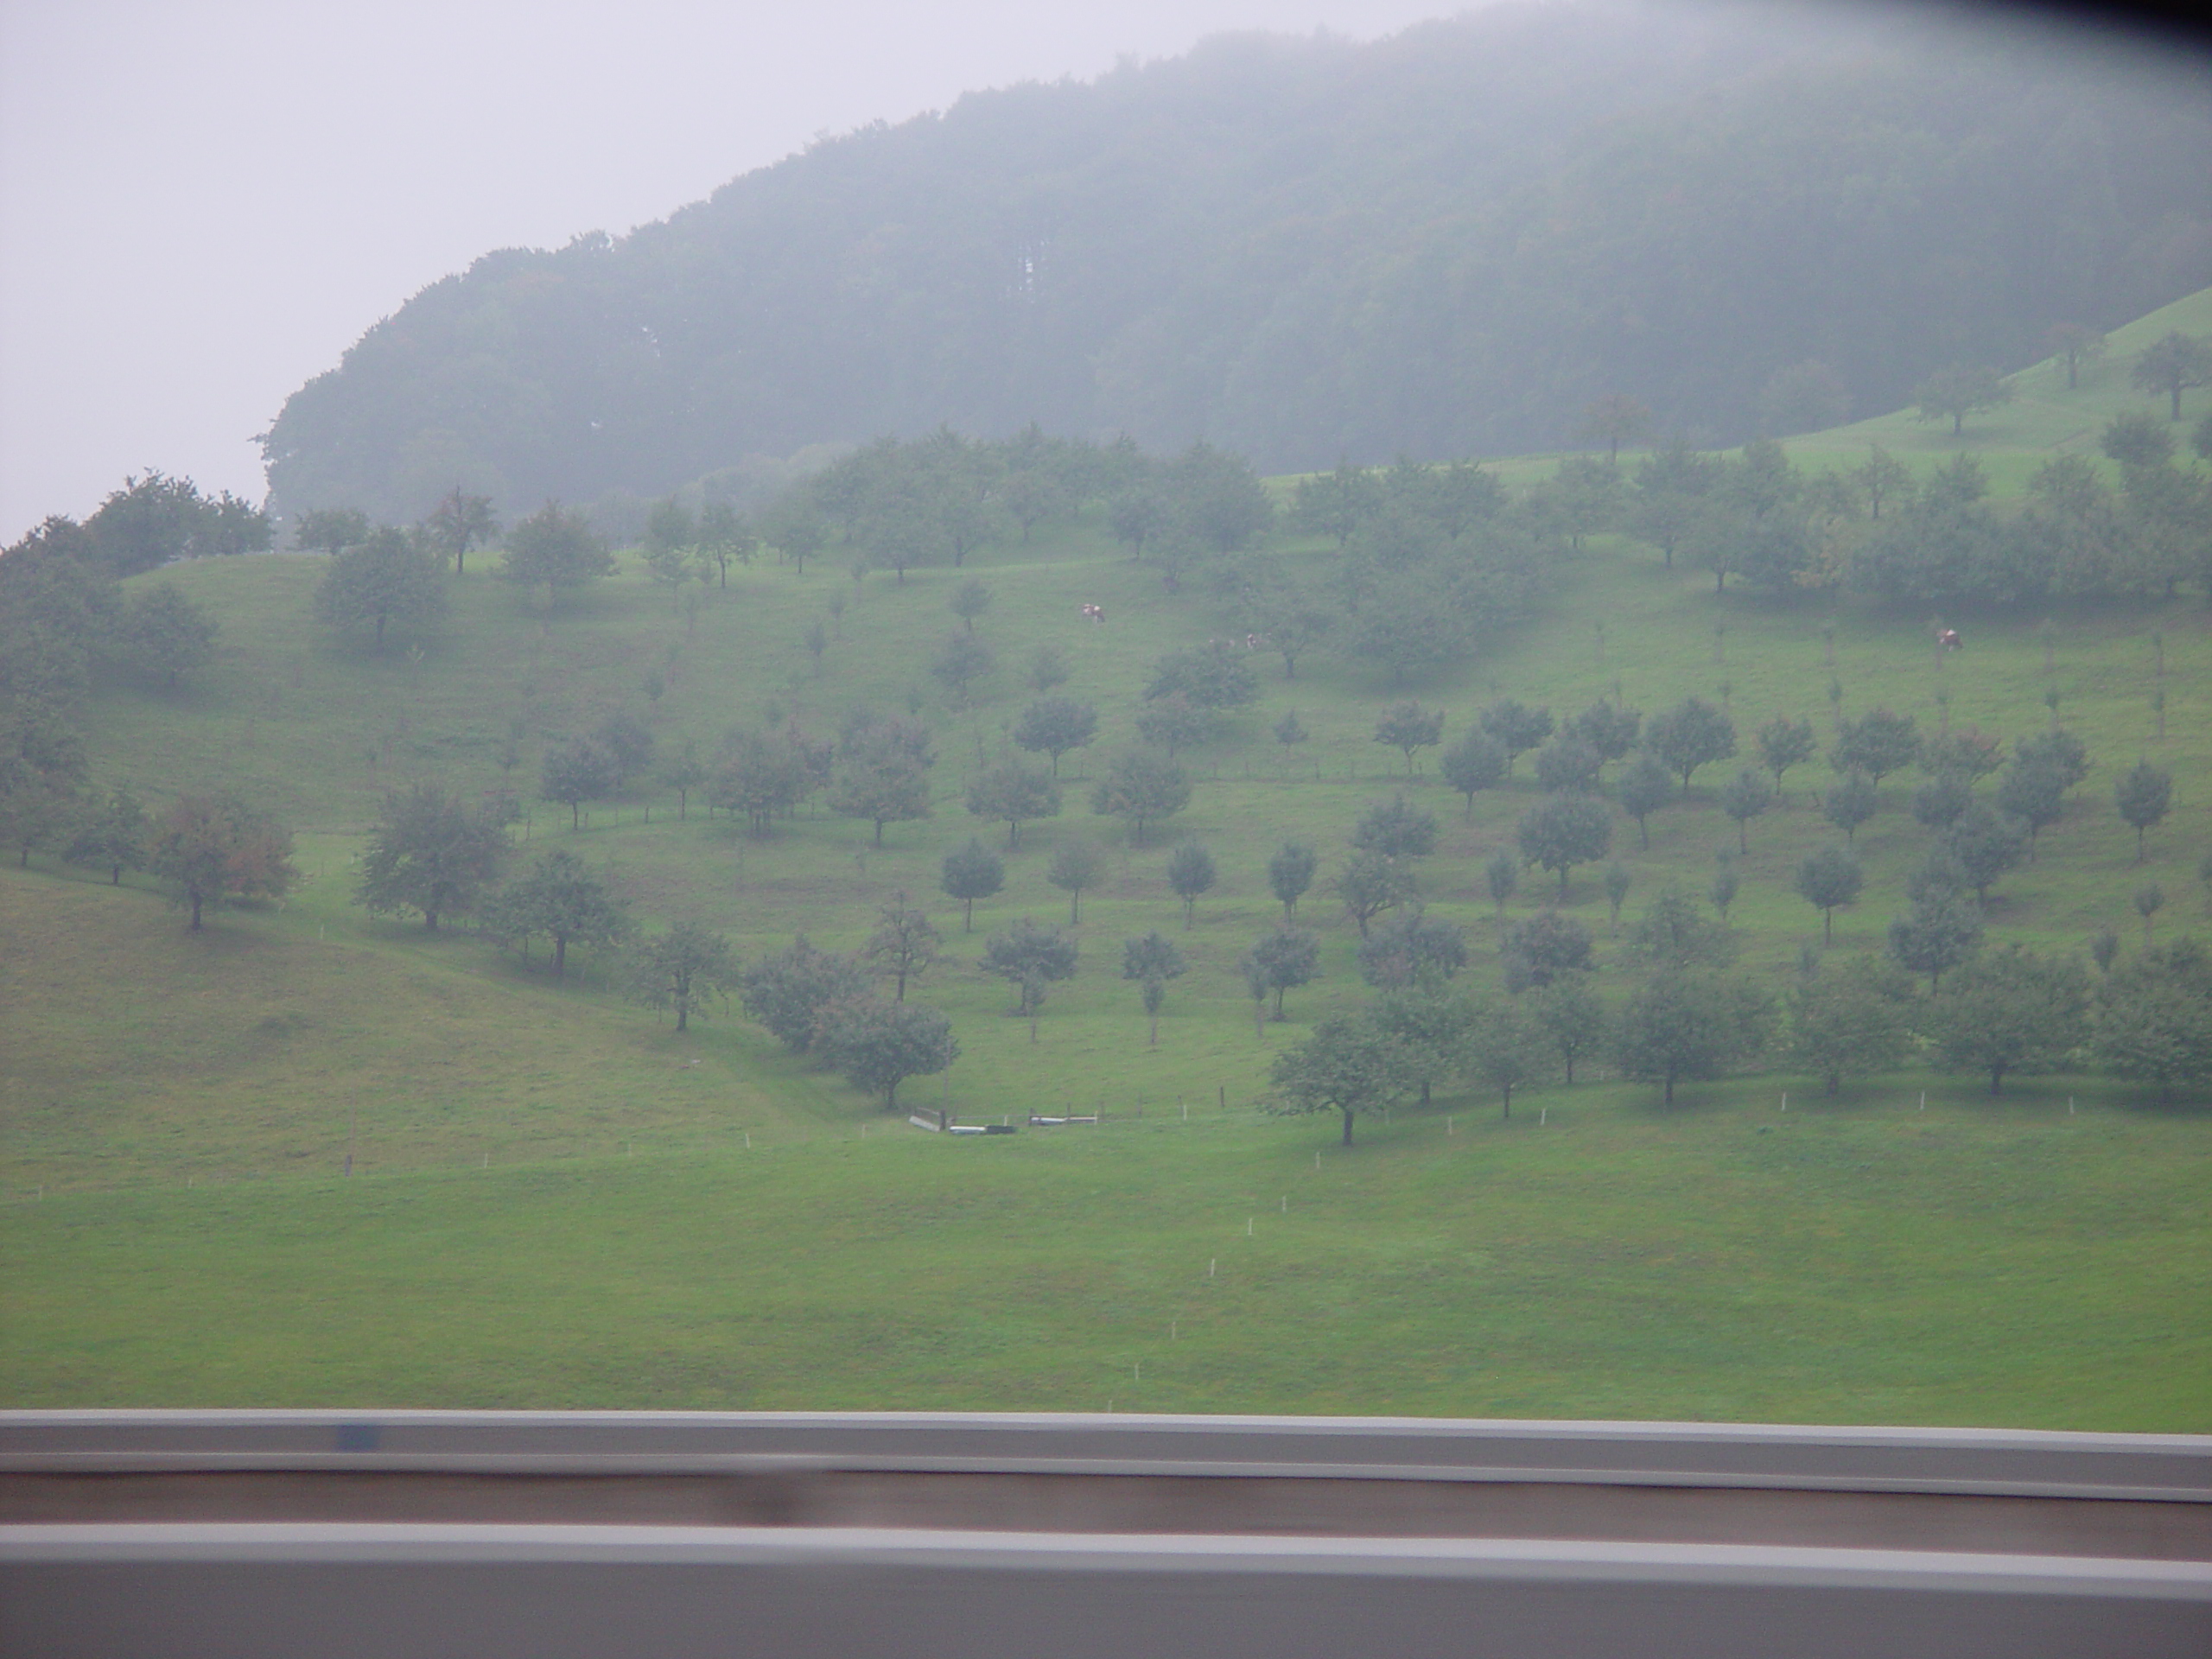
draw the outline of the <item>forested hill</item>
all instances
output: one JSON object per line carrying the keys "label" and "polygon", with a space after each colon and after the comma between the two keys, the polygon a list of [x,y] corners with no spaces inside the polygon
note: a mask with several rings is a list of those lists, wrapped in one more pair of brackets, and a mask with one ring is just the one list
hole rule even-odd
{"label": "forested hill", "polygon": [[1898,405],[1918,380],[1951,361],[2013,368],[2041,356],[2056,322],[2104,327],[2212,281],[2212,106],[2204,68],[2072,38],[1863,34],[1792,13],[1694,16],[1497,10],[1370,43],[1236,37],[1092,81],[975,93],[946,111],[824,142],[620,240],[589,235],[557,251],[503,251],[421,292],[288,402],[265,441],[276,505],[349,506],[407,521],[461,482],[519,513],[548,498],[661,493],[747,457],[949,425],[988,436],[1024,425],[1173,448],[1201,435],[1271,470],[1557,447],[1592,399],[1619,391],[1649,404],[1664,427],[1716,443],[1787,423],[1773,389],[1827,386],[1819,423]]}

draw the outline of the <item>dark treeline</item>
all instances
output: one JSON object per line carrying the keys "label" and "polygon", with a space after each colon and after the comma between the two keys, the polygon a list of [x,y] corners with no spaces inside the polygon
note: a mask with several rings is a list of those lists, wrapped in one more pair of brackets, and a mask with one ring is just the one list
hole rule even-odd
{"label": "dark treeline", "polygon": [[273,493],[286,512],[341,505],[410,521],[460,481],[513,516],[551,497],[659,496],[692,479],[878,433],[1009,435],[1027,423],[1174,452],[1201,437],[1272,471],[1556,447],[1593,398],[1621,392],[1708,444],[1894,406],[1947,364],[2018,365],[2044,355],[2053,324],[2105,328],[2212,281],[2212,187],[2201,67],[2077,36],[1957,33],[1942,23],[1498,10],[1371,43],[1240,37],[1081,83],[976,93],[945,111],[823,142],[627,238],[584,237],[559,251],[502,251],[422,292],[289,399],[265,440]]}

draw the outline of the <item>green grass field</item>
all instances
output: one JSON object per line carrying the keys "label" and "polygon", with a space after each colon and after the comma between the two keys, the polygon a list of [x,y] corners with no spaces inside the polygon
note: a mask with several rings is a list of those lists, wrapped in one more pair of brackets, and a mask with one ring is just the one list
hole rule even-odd
{"label": "green grass field", "polygon": [[[1359,1001],[1355,931],[1317,890],[1300,916],[1323,931],[1325,974],[1257,1037],[1234,961],[1278,913],[1262,867],[1286,836],[1314,842],[1332,868],[1363,805],[1403,786],[1445,823],[1423,893],[1471,933],[1475,983],[1495,980],[1497,929],[1481,872],[1535,795],[1528,778],[1475,806],[1368,739],[1394,689],[1344,663],[1262,660],[1263,700],[1198,760],[1192,806],[1139,847],[1087,811],[1085,777],[1127,741],[1149,662],[1211,632],[1209,616],[1090,527],[857,587],[836,559],[738,571],[689,619],[634,564],[571,612],[543,618],[473,569],[438,637],[378,658],[308,626],[314,558],[209,561],[166,572],[224,620],[221,660],[180,692],[99,691],[86,721],[98,773],[147,798],[229,784],[296,827],[307,883],[281,910],[219,912],[196,938],[156,890],[35,860],[0,878],[0,1399],[10,1403],[301,1403],[983,1407],[1712,1417],[2208,1429],[2208,1122],[2093,1078],[2025,1080],[1992,1103],[1967,1079],[1916,1071],[1827,1101],[1781,1074],[1688,1089],[1671,1116],[1647,1091],[1603,1079],[1534,1093],[1500,1126],[1494,1100],[1444,1098],[1336,1152],[1332,1123],[1257,1115],[1268,1061],[1323,1013]],[[662,795],[530,813],[529,846],[570,846],[607,871],[649,928],[689,915],[757,953],[799,931],[850,947],[894,892],[915,894],[947,931],[947,957],[911,993],[952,1016],[963,1058],[906,1096],[973,1118],[1104,1106],[1106,1125],[957,1142],[906,1129],[726,1009],[683,1038],[616,997],[589,957],[565,986],[473,937],[370,919],[349,903],[352,862],[385,789],[426,776],[471,792],[533,785],[543,744],[643,695],[649,673],[670,683],[653,723],[664,748],[780,710],[826,735],[851,707],[918,708],[938,734],[935,817],[890,827],[804,815],[756,842]],[[1499,694],[1573,713],[1612,691],[1650,714],[1691,692],[1728,702],[1743,737],[1776,714],[1828,724],[1832,674],[1848,714],[1880,703],[2013,740],[2044,727],[2049,689],[2097,766],[2039,855],[1996,889],[1990,936],[2069,950],[2105,925],[2140,938],[2130,894],[2158,880],[2161,938],[2202,926],[2197,861],[2212,848],[2212,621],[2199,601],[2065,615],[2050,667],[2032,616],[1956,618],[1968,648],[1939,663],[1923,617],[1710,591],[1709,578],[1600,540],[1548,614],[1413,696],[1447,711],[1446,741]],[[938,860],[977,826],[960,806],[966,773],[1006,750],[1022,659],[1046,640],[1065,646],[1105,741],[1066,761],[1067,812],[1029,829],[970,939],[937,888]],[[1030,1031],[974,964],[985,931],[1019,916],[1067,919],[1042,873],[1056,844],[1088,835],[1109,845],[1112,874],[1082,906],[1083,967]],[[1832,834],[1812,805],[1819,763],[1789,776],[1785,806],[1753,823],[1733,916],[1748,967],[1778,984],[1820,919],[1789,887],[1794,862]],[[2203,296],[2124,330],[2107,364],[1982,417],[1966,441],[2004,480],[2140,397],[2125,391],[2124,348],[2212,309]],[[1670,880],[1701,895],[1736,830],[1713,801],[1732,762],[1653,818],[1649,851],[1618,822],[1633,913]],[[1868,891],[1835,921],[1839,950],[1875,950],[1927,845],[1898,777],[1859,836]],[[976,710],[950,712],[925,671],[957,581],[988,581],[1001,666]],[[1157,925],[1188,951],[1155,1047],[1119,963],[1121,940]],[[2140,755],[2175,769],[2177,805],[2139,867],[2110,783]],[[1801,457],[1951,454],[1948,429],[1889,417],[1790,445]],[[1222,872],[1188,933],[1163,872],[1182,837],[1209,844]],[[1567,903],[1599,937],[1602,983],[1624,988],[1596,868],[1584,868]],[[835,590],[851,600],[818,677],[800,637]],[[1287,757],[1266,734],[1293,708],[1313,737]],[[1554,884],[1531,871],[1509,913],[1531,913]],[[498,764],[513,721],[524,733],[511,780]]]}

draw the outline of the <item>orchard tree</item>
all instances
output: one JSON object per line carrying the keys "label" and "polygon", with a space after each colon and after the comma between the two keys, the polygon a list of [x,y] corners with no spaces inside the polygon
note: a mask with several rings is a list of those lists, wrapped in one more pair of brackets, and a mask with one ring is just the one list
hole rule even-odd
{"label": "orchard tree", "polygon": [[941,867],[941,890],[963,905],[963,931],[972,931],[973,905],[976,899],[993,896],[1001,890],[1004,881],[1004,863],[999,854],[972,837],[964,845],[946,855]]}
{"label": "orchard tree", "polygon": [[1058,927],[1023,918],[989,939],[979,963],[986,972],[1007,980],[1015,987],[1019,998],[1014,1013],[1030,1020],[1032,1041],[1035,1040],[1037,1014],[1046,999],[1046,985],[1073,977],[1079,955],[1077,941],[1065,937]]}
{"label": "orchard tree", "polygon": [[68,863],[88,868],[109,868],[111,885],[118,885],[122,870],[144,868],[148,855],[149,826],[143,806],[126,790],[118,786],[104,797],[88,801],[78,817],[62,855]]}
{"label": "orchard tree", "polygon": [[1408,701],[1397,702],[1385,709],[1374,731],[1372,741],[1399,749],[1406,760],[1408,778],[1414,774],[1414,755],[1415,749],[1439,745],[1445,716],[1442,711],[1425,712],[1418,703]]}
{"label": "orchard tree", "polygon": [[382,818],[370,829],[355,899],[373,915],[419,911],[427,931],[435,931],[440,915],[472,912],[497,879],[512,849],[503,824],[486,814],[469,812],[461,798],[434,783],[423,782],[386,798]]}
{"label": "orchard tree", "polygon": [[1274,1018],[1279,1021],[1284,1020],[1283,998],[1287,989],[1301,988],[1319,976],[1319,938],[1310,930],[1283,926],[1263,935],[1249,948],[1243,964],[1249,982],[1255,977],[1274,997]]}
{"label": "orchard tree", "polygon": [[1130,825],[1135,843],[1143,845],[1146,823],[1174,815],[1188,804],[1192,785],[1187,772],[1170,758],[1137,750],[1116,758],[1091,793],[1091,809],[1096,815],[1119,817]]}
{"label": "orchard tree", "polygon": [[1662,891],[1630,930],[1625,949],[1631,958],[1652,964],[1663,970],[1697,967],[1724,968],[1734,962],[1737,953],[1737,939],[1727,925],[1707,919],[1694,899],[1679,887],[1670,887]]}
{"label": "orchard tree", "polygon": [[2034,861],[2037,837],[2041,830],[2056,823],[2063,815],[2066,785],[2063,774],[2049,765],[2024,765],[2016,758],[1999,780],[1994,799],[1999,810],[2021,821],[2028,830],[2030,862]]}
{"label": "orchard tree", "polygon": [[1799,985],[1789,999],[1789,1036],[1787,1053],[1790,1063],[1822,1079],[1827,1095],[1838,1095],[1844,1077],[1880,1074],[1897,1069],[1910,1053],[1914,1011],[1910,982],[1895,964],[1862,957],[1835,967],[1824,964]]}
{"label": "orchard tree", "polygon": [[1485,863],[1484,873],[1487,890],[1496,906],[1499,924],[1503,924],[1506,904],[1517,890],[1522,863],[1512,852],[1501,849]]}
{"label": "orchard tree", "polygon": [[727,938],[688,921],[677,921],[668,932],[645,940],[632,952],[629,966],[631,999],[650,1007],[675,1009],[677,1033],[686,1032],[690,1017],[709,996],[724,995],[738,982],[738,965]]}
{"label": "orchard tree", "polygon": [[751,832],[762,837],[769,834],[775,814],[794,808],[817,785],[808,755],[792,734],[741,730],[733,733],[722,744],[709,785],[709,804],[746,815]]}
{"label": "orchard tree", "polygon": [[1807,855],[1796,868],[1795,891],[1809,904],[1820,910],[1823,918],[1823,945],[1832,944],[1832,917],[1834,909],[1853,904],[1863,887],[1864,872],[1851,847],[1830,844]]}
{"label": "orchard tree", "polygon": [[1688,791],[1693,773],[1700,766],[1729,758],[1737,752],[1734,724],[1726,713],[1693,696],[1673,709],[1650,719],[1645,732],[1645,747],[1681,778],[1683,791]]}
{"label": "orchard tree", "polygon": [[1916,899],[1908,916],[1892,920],[1888,933],[1888,950],[1892,960],[1910,973],[1928,975],[1932,990],[1940,990],[1942,975],[1965,963],[1980,946],[1983,926],[1978,909],[1956,893],[1930,890]]}
{"label": "orchard tree", "polygon": [[1566,893],[1573,867],[1604,858],[1611,849],[1612,824],[1609,809],[1602,801],[1581,796],[1563,795],[1548,798],[1522,817],[1516,835],[1524,861],[1559,873],[1560,896]]}
{"label": "orchard tree", "polygon": [[1071,925],[1079,923],[1080,893],[1098,882],[1105,872],[1107,859],[1103,850],[1090,840],[1077,840],[1056,848],[1046,869],[1046,879],[1052,886],[1068,893],[1071,900]]}
{"label": "orchard tree", "polygon": [[1418,906],[1410,906],[1376,926],[1358,949],[1357,958],[1362,978],[1370,985],[1382,990],[1440,988],[1466,965],[1467,950],[1462,929],[1446,919],[1427,917]]}
{"label": "orchard tree", "polygon": [[2117,782],[2114,791],[2115,805],[2122,819],[2136,830],[2138,840],[2137,864],[2145,861],[2145,837],[2146,830],[2162,821],[2171,807],[2172,773],[2142,760]]}
{"label": "orchard tree", "polygon": [[1349,839],[1352,846],[1364,851],[1373,851],[1392,859],[1428,855],[1434,850],[1439,828],[1434,816],[1410,804],[1402,793],[1389,801],[1371,803],[1360,817]]}
{"label": "orchard tree", "polygon": [[1941,1058],[1945,1066],[1986,1073],[1992,1096],[1999,1095],[2005,1074],[2057,1071],[2088,1036],[2089,983],[2080,965],[2072,960],[2049,960],[2012,944],[1984,954],[1959,969],[1948,987],[1930,1002],[1930,1022]]}
{"label": "orchard tree", "polygon": [[1210,741],[1218,728],[1219,718],[1214,711],[1192,702],[1179,691],[1147,704],[1137,713],[1136,722],[1139,734],[1146,742],[1163,747],[1171,758],[1179,751]]}
{"label": "orchard tree", "polygon": [[660,781],[664,787],[675,789],[679,794],[679,822],[688,817],[688,795],[709,781],[709,774],[697,757],[695,747],[688,739],[681,751],[667,763],[660,776]]}
{"label": "orchard tree", "polygon": [[1363,851],[1354,854],[1334,880],[1334,889],[1347,914],[1354,919],[1363,939],[1368,938],[1373,918],[1408,900],[1414,897],[1415,887],[1410,867],[1380,852]]}
{"label": "orchard tree", "polygon": [[1668,804],[1673,798],[1675,788],[1673,774],[1664,761],[1646,747],[1639,749],[1620,778],[1618,788],[1621,805],[1637,822],[1641,849],[1649,850],[1648,815]]}
{"label": "orchard tree", "polygon": [[1530,1008],[1517,997],[1491,1000],[1478,1006],[1466,1032],[1464,1051],[1467,1067],[1475,1077],[1501,1093],[1502,1121],[1510,1121],[1513,1090],[1540,1081],[1550,1072],[1553,1051],[1546,1033]]}
{"label": "orchard tree", "polygon": [[1755,736],[1761,765],[1773,776],[1777,794],[1782,791],[1785,772],[1811,760],[1817,753],[1817,743],[1810,721],[1802,719],[1793,721],[1785,717],[1778,717],[1761,727]]}
{"label": "orchard tree", "polygon": [[862,951],[863,959],[896,981],[895,1002],[903,1003],[908,979],[920,977],[936,961],[943,938],[924,912],[910,905],[903,890],[877,911],[877,925]]}
{"label": "orchard tree", "polygon": [[1975,801],[1969,782],[1959,773],[1948,771],[1939,772],[1916,789],[1910,801],[1913,817],[1924,826],[1940,832],[1948,830]]}
{"label": "orchard tree", "polygon": [[948,603],[952,613],[962,620],[966,632],[972,634],[976,619],[988,613],[994,597],[988,586],[979,579],[970,578],[957,588]]}
{"label": "orchard tree", "polygon": [[316,508],[302,514],[294,526],[294,543],[299,550],[334,555],[347,548],[360,545],[368,540],[374,527],[365,513],[357,508]]}
{"label": "orchard tree", "polygon": [[2140,353],[2130,372],[2131,384],[2142,390],[2167,395],[2170,399],[2170,419],[2177,423],[2182,419],[2182,395],[2187,390],[2212,385],[2212,340],[2171,331]]}
{"label": "orchard tree", "polygon": [[969,780],[966,798],[967,809],[976,817],[1007,823],[1009,850],[1018,846],[1020,830],[1025,822],[1058,816],[1062,801],[1060,788],[1049,772],[1011,758],[978,772]]}
{"label": "orchard tree", "polygon": [[1089,746],[1095,739],[1099,723],[1095,706],[1068,697],[1047,697],[1029,703],[1017,721],[1012,734],[1014,743],[1025,751],[1049,754],[1052,776],[1057,779],[1058,761],[1065,753]]}
{"label": "orchard tree", "polygon": [[930,673],[946,687],[956,708],[967,706],[974,683],[992,671],[997,656],[987,641],[966,632],[949,636],[940,646],[931,665]]}
{"label": "orchard tree", "polygon": [[1363,1012],[1325,1018],[1304,1041],[1278,1055],[1273,1067],[1274,1110],[1289,1115],[1336,1110],[1342,1117],[1342,1146],[1352,1145],[1355,1118],[1381,1113],[1410,1091],[1414,1084],[1403,1044],[1373,1013]]}
{"label": "orchard tree", "polygon": [[2010,402],[2014,392],[1996,369],[1986,365],[1954,363],[1931,374],[1910,393],[1922,421],[1951,418],[1955,437],[1962,435],[1963,421],[1967,415]]}
{"label": "orchard tree", "polygon": [[1988,890],[2002,874],[2017,867],[2025,857],[2028,842],[2026,826],[1983,802],[1974,801],[1955,822],[1946,834],[1943,848],[1955,861],[1980,901],[1986,902]]}
{"label": "orchard tree", "polygon": [[2096,1064],[2125,1081],[2149,1085],[2162,1103],[2179,1092],[2197,1096],[2212,1085],[2212,959],[2196,942],[2185,939],[2162,948],[2143,950],[2108,975],[2098,992],[2089,1046]]}
{"label": "orchard tree", "polygon": [[1823,796],[1823,812],[1828,822],[1845,831],[1847,842],[1855,840],[1855,829],[1875,815],[1878,797],[1874,783],[1863,772],[1850,771]]}
{"label": "orchard tree", "polygon": [[1745,767],[1721,790],[1720,801],[1724,812],[1739,826],[1739,853],[1748,853],[1748,823],[1769,810],[1775,804],[1777,791],[1763,772]]}
{"label": "orchard tree", "polygon": [[1471,820],[1475,795],[1480,791],[1497,786],[1507,776],[1510,759],[1503,744],[1481,728],[1470,728],[1443,753],[1439,766],[1447,783],[1467,798],[1466,815]]}
{"label": "orchard tree", "polygon": [[2108,342],[2104,333],[2080,323],[2062,322],[2053,325],[2046,337],[2054,356],[2063,361],[2069,391],[2077,390],[2079,365],[2103,358]]}
{"label": "orchard tree", "polygon": [[1914,718],[1878,707],[1854,721],[1842,721],[1830,752],[1831,764],[1839,773],[1864,773],[1877,788],[1884,777],[1911,765],[1920,754],[1921,744]]}
{"label": "orchard tree", "polygon": [[1224,641],[1212,641],[1203,646],[1170,652],[1158,661],[1142,695],[1147,702],[1179,694],[1195,707],[1213,711],[1249,704],[1258,697],[1258,679],[1244,653]]}
{"label": "orchard tree", "polygon": [[886,1004],[874,997],[864,996],[832,1004],[825,1012],[820,1046],[824,1058],[857,1088],[882,1096],[886,1111],[897,1110],[896,1089],[910,1077],[935,1075],[946,1070],[961,1052],[946,1017],[934,1009],[901,1003]]}
{"label": "orchard tree", "polygon": [[200,669],[213,660],[220,625],[173,583],[162,582],[133,595],[124,606],[118,632],[121,645],[134,669],[157,680],[165,687],[174,689],[181,675]]}
{"label": "orchard tree", "polygon": [[1571,730],[1560,735],[1539,751],[1535,766],[1540,787],[1548,792],[1586,792],[1597,790],[1605,759],[1595,747]]}
{"label": "orchard tree", "polygon": [[1617,463],[1620,447],[1648,435],[1652,427],[1651,410],[1637,400],[1624,393],[1611,393],[1587,406],[1574,434],[1578,439],[1605,444],[1609,461]]}
{"label": "orchard tree", "polygon": [[1548,987],[1563,976],[1586,974],[1593,969],[1594,940],[1586,926],[1554,908],[1547,908],[1511,925],[1501,944],[1504,983],[1510,993]]}
{"label": "orchard tree", "polygon": [[1754,985],[1710,969],[1689,968],[1667,970],[1653,976],[1630,996],[1616,1026],[1616,1059],[1621,1076],[1630,1081],[1660,1084],[1665,1105],[1672,1106],[1677,1082],[1709,1080],[1764,1048],[1771,1020],[1771,1004]]}
{"label": "orchard tree", "polygon": [[507,534],[501,575],[528,591],[543,589],[550,605],[563,592],[575,591],[614,574],[615,561],[582,513],[563,509],[558,503],[550,501],[539,512],[518,523]]}
{"label": "orchard tree", "polygon": [[1609,932],[1617,932],[1619,914],[1632,886],[1632,876],[1629,867],[1618,859],[1608,864],[1603,880],[1603,887],[1609,906]]}
{"label": "orchard tree", "polygon": [[1291,841],[1284,844],[1269,860],[1268,873],[1271,892],[1283,906],[1286,924],[1294,918],[1298,900],[1310,889],[1318,868],[1318,857],[1313,847]]}
{"label": "orchard tree", "polygon": [[566,950],[572,943],[596,950],[614,947],[628,938],[633,928],[624,903],[575,854],[559,849],[541,856],[526,874],[501,889],[482,908],[486,931],[504,943],[524,944],[532,938],[545,937],[553,944],[556,980],[564,979]]}
{"label": "orchard tree", "polygon": [[1187,841],[1178,847],[1169,859],[1166,874],[1172,889],[1185,906],[1186,931],[1193,925],[1196,901],[1214,886],[1217,877],[1216,865],[1209,851],[1199,842]]}
{"label": "orchard tree", "polygon": [[1149,1046],[1157,1046],[1159,1015],[1164,1004],[1166,984],[1186,972],[1188,967],[1178,946],[1154,929],[1141,938],[1126,940],[1122,978],[1140,982],[1141,1001],[1150,1023]]}
{"label": "orchard tree", "polygon": [[1602,700],[1574,718],[1568,730],[1596,751],[1602,763],[1622,760],[1636,747],[1641,730],[1642,716],[1640,711],[1624,709],[1613,702]]}
{"label": "orchard tree", "polygon": [[467,494],[458,484],[453,493],[441,500],[423,524],[431,545],[440,553],[453,557],[456,575],[465,573],[465,556],[471,545],[488,543],[498,533],[499,524],[488,497]]}
{"label": "orchard tree", "polygon": [[1529,708],[1512,699],[1503,699],[1487,708],[1478,718],[1478,728],[1497,741],[1506,751],[1508,776],[1518,754],[1538,747],[1552,734],[1555,724],[1548,707]]}
{"label": "orchard tree", "polygon": [[866,969],[854,957],[819,950],[802,934],[796,936],[791,945],[744,967],[737,979],[747,1014],[768,1030],[794,1052],[804,1052],[815,1046],[825,1034],[827,1011],[869,1000],[869,980]]}
{"label": "orchard tree", "polygon": [[155,829],[146,868],[159,879],[175,883],[190,911],[189,931],[201,931],[203,906],[228,899],[282,899],[301,878],[291,861],[293,844],[289,830],[229,795],[197,795],[181,798],[162,814]]}
{"label": "orchard tree", "polygon": [[542,762],[540,798],[571,806],[573,830],[580,827],[581,804],[609,796],[620,786],[620,767],[613,756],[605,747],[590,738],[575,738],[547,751]]}
{"label": "orchard tree", "polygon": [[2062,728],[2054,728],[2019,741],[2014,747],[2014,765],[2045,766],[2060,775],[2063,790],[2071,790],[2085,780],[2091,767],[2085,746],[2077,736]]}
{"label": "orchard tree", "polygon": [[1576,1063],[1605,1052],[1611,1041],[1611,1016],[1592,985],[1589,973],[1567,973],[1556,976],[1548,985],[1529,994],[1525,1000],[1538,1031],[1563,1069],[1565,1083],[1573,1085]]}
{"label": "orchard tree", "polygon": [[400,531],[386,529],[374,531],[366,542],[334,554],[315,591],[315,619],[322,625],[340,631],[373,630],[376,650],[382,652],[389,625],[417,631],[443,618],[448,606],[440,561]]}
{"label": "orchard tree", "polygon": [[932,805],[926,765],[894,741],[863,741],[846,746],[836,784],[829,798],[830,810],[840,816],[873,822],[874,846],[880,848],[886,823],[914,821],[930,817]]}

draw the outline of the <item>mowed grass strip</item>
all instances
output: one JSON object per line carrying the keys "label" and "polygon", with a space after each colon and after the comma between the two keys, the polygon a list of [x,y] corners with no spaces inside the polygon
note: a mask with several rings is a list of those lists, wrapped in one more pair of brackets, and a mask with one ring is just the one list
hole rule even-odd
{"label": "mowed grass strip", "polygon": [[2212,1248],[2200,1123],[2176,1116],[2067,1111],[2062,1096],[2030,1095],[2000,1106],[1937,1095],[1923,1114],[1909,1080],[1814,1106],[1748,1083],[1690,1091],[1672,1115],[1613,1086],[1555,1091],[1508,1124],[1487,1112],[1401,1113],[1343,1154],[1323,1123],[1211,1113],[968,1141],[886,1128],[745,1153],[599,1159],[527,1167],[47,1197],[0,1210],[9,1290],[0,1332],[0,1399],[10,1405],[258,1405],[1252,1411],[1982,1424],[2139,1430],[2212,1430]]}

